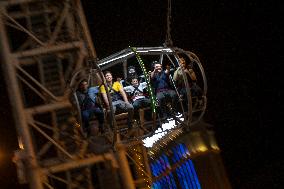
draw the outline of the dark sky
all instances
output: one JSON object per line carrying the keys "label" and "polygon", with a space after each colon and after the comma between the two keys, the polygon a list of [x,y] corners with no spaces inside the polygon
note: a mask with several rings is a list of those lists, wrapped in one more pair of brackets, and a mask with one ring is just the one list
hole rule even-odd
{"label": "dark sky", "polygon": [[[283,41],[283,31],[281,24],[282,11],[280,1],[260,2],[256,0],[246,1],[237,1],[233,2],[221,0],[185,1],[172,1],[172,38],[175,46],[191,51],[197,54],[201,60],[207,76],[208,84],[208,106],[204,119],[214,126],[217,140],[222,151],[221,154],[233,188],[244,189],[280,188],[283,184],[284,159],[279,155],[283,149],[281,145],[281,139],[283,135],[280,131],[282,124],[278,122],[283,120],[283,107],[281,102],[283,97],[280,67],[283,61],[283,53],[280,49],[280,45]],[[83,3],[85,11],[97,54],[100,59],[130,46],[161,46],[165,40],[166,28],[166,18],[167,0],[158,0],[118,1],[108,1],[87,1]],[[12,164],[3,163],[10,158],[17,144],[9,110],[6,106],[7,97],[2,79],[0,85],[3,95],[0,96],[1,104],[0,111],[1,127],[0,160],[0,168],[1,172],[0,183],[7,183],[6,179],[16,181],[15,174],[7,172],[6,176],[2,174],[9,169],[13,169]]]}

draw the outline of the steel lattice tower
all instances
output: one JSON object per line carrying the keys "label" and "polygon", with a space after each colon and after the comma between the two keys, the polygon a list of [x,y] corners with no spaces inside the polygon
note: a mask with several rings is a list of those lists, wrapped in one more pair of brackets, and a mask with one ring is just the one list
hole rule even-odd
{"label": "steel lattice tower", "polygon": [[87,66],[89,59],[96,60],[96,53],[89,32],[80,0],[67,0],[63,1],[47,0],[10,0],[0,2],[0,55],[11,103],[18,136],[20,149],[15,154],[15,159],[18,169],[18,175],[20,183],[29,183],[31,189],[54,188],[96,188],[92,182],[92,165],[103,163],[104,169],[99,170],[110,179],[106,182],[100,178],[100,184],[110,183],[112,188],[121,188],[114,183],[119,183],[117,176],[117,171],[120,167],[122,171],[121,176],[124,183],[129,183],[123,188],[134,188],[134,183],[130,173],[123,145],[117,145],[117,151],[110,150],[93,153],[87,140],[83,140],[78,131],[70,98],[70,90],[67,86],[75,71]]}

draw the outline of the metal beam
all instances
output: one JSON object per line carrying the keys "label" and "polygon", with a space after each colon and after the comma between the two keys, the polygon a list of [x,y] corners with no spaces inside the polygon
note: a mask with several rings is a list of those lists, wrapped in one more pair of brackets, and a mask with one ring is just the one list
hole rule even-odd
{"label": "metal beam", "polygon": [[72,106],[70,102],[68,101],[61,101],[63,102],[59,102],[47,104],[34,107],[26,109],[26,112],[30,114],[36,114],[40,113],[39,114],[48,112],[53,111],[59,109],[67,108],[71,108]]}
{"label": "metal beam", "polygon": [[46,172],[53,173],[65,171],[77,168],[88,166],[96,163],[101,162],[108,160],[110,160],[111,161],[113,166],[116,165],[115,168],[118,168],[116,160],[113,153],[107,153],[107,154],[101,155],[95,155],[91,157],[83,159],[79,159],[71,161],[58,165],[52,166],[48,168],[45,169]]}
{"label": "metal beam", "polygon": [[75,42],[71,42],[58,45],[54,45],[45,47],[41,47],[30,50],[23,51],[21,52],[13,53],[14,57],[18,58],[22,58],[36,56],[44,54],[57,53],[55,52],[65,51],[67,50],[79,48],[83,48],[83,44],[81,41],[77,41]]}
{"label": "metal beam", "polygon": [[10,6],[20,4],[28,3],[32,2],[36,2],[36,0],[5,0],[7,1],[0,2],[0,6]]}
{"label": "metal beam", "polygon": [[13,12],[9,13],[10,16],[15,19],[19,19],[20,18],[33,16],[40,15],[43,13],[50,14],[56,11],[53,8],[53,10],[50,8],[44,11],[39,10],[31,12]]}

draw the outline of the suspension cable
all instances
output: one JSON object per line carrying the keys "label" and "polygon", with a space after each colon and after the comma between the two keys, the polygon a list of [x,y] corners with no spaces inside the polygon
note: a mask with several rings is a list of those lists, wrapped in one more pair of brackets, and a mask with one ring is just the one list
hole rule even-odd
{"label": "suspension cable", "polygon": [[168,0],[167,15],[167,30],[165,42],[165,45],[171,47],[173,46],[173,42],[171,36],[171,26],[170,28],[171,22],[171,0]]}

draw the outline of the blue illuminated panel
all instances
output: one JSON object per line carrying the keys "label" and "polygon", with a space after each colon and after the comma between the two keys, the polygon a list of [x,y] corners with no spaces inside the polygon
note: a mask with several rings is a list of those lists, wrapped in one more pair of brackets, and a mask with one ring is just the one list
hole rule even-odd
{"label": "blue illuminated panel", "polygon": [[[184,189],[201,189],[201,187],[192,161],[188,158],[189,152],[185,144],[178,144],[171,149],[169,155],[163,154],[153,162],[150,165],[153,177],[157,177],[162,174],[165,175],[159,179],[152,184],[152,189],[175,189],[179,188]],[[180,165],[174,169],[169,173],[166,172],[175,164]]]}

